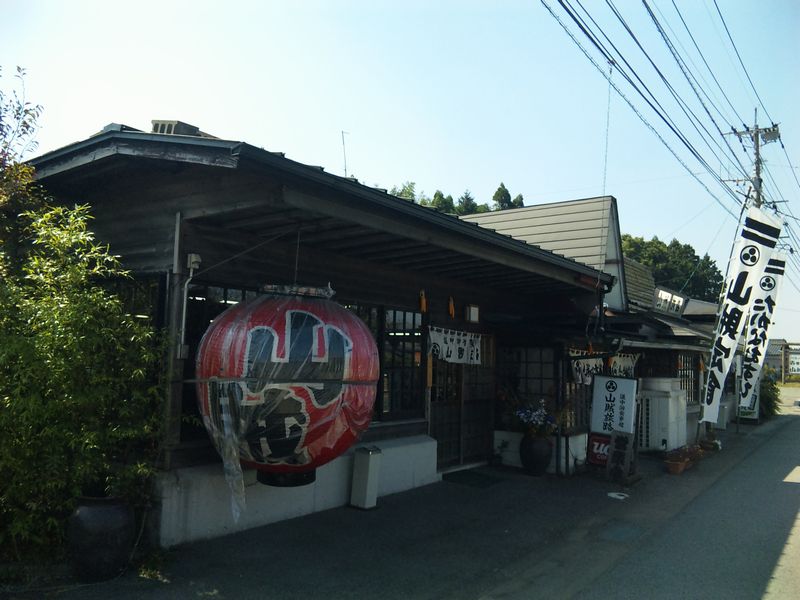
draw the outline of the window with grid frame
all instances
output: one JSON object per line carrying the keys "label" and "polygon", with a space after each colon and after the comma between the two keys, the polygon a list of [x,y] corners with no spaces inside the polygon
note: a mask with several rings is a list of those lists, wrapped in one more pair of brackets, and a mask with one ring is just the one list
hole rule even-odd
{"label": "window with grid frame", "polygon": [[700,363],[700,357],[697,353],[685,352],[678,353],[678,374],[681,384],[681,390],[686,391],[687,404],[692,405],[700,404],[700,382],[701,380],[699,367]]}
{"label": "window with grid frame", "polygon": [[424,360],[423,316],[418,312],[373,305],[359,304],[345,304],[346,307],[362,318],[374,335],[379,349],[381,376],[379,380],[374,417],[383,421],[424,417]]}
{"label": "window with grid frame", "polygon": [[555,381],[554,352],[553,348],[525,347],[502,349],[502,356],[498,355],[498,360],[502,362],[507,373],[514,373],[512,381],[516,380],[518,392],[526,396],[544,395],[551,396],[555,395]]}
{"label": "window with grid frame", "polygon": [[[203,335],[212,321],[229,307],[242,301],[254,298],[260,293],[253,288],[215,286],[207,283],[194,282],[188,286],[187,300],[187,315],[185,327],[186,331],[185,337],[189,350],[188,356],[195,357]],[[208,439],[197,405],[195,383],[184,383],[182,398],[182,414],[180,440],[184,442]],[[188,382],[195,380],[195,360],[193,358],[184,362],[184,380]]]}
{"label": "window with grid frame", "polygon": [[[553,409],[557,391],[556,386],[557,382],[555,364],[555,352],[553,348],[545,347],[498,347],[496,356],[498,376],[498,384],[499,388],[508,387],[521,399],[529,401],[536,401],[540,398],[545,398],[550,409]],[[498,406],[496,411],[497,421],[497,426],[501,428],[508,426],[509,414],[503,414],[514,408],[507,406]]]}

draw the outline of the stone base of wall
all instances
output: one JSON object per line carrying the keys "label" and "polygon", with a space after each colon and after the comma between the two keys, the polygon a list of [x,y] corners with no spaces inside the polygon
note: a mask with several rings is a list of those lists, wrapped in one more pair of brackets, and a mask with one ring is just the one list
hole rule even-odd
{"label": "stone base of wall", "polygon": [[[317,469],[315,482],[305,486],[290,488],[269,487],[256,482],[256,470],[246,469],[244,474],[247,509],[235,523],[231,511],[231,495],[224,476],[221,462],[179,469],[161,474],[157,482],[160,501],[160,511],[156,535],[159,544],[165,548],[188,542],[217,537],[263,525],[349,504],[353,469],[353,452],[358,445],[344,455]],[[381,449],[378,489],[378,497],[415,488],[439,481],[442,477],[437,472],[437,442],[428,436],[420,435],[362,444]]]}

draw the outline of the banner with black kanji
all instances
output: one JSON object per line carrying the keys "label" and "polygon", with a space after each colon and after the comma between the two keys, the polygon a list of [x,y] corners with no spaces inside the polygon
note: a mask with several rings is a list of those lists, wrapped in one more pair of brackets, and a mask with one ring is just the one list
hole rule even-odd
{"label": "banner with black kanji", "polygon": [[758,380],[763,366],[777,299],[785,271],[787,257],[784,251],[776,251],[768,262],[763,275],[753,293],[754,297],[745,328],[745,349],[742,364],[742,382],[740,390],[739,406],[749,410],[754,409]]}
{"label": "banner with black kanji", "polygon": [[428,351],[434,357],[451,363],[481,365],[481,334],[441,328],[430,326],[429,331],[429,344]]}
{"label": "banner with black kanji", "polygon": [[750,207],[730,257],[724,293],[719,311],[709,365],[703,404],[703,415],[701,421],[717,423],[720,403],[724,390],[724,383],[746,324],[746,317],[753,305],[758,287],[781,233],[781,221],[777,216],[769,215],[759,208]]}

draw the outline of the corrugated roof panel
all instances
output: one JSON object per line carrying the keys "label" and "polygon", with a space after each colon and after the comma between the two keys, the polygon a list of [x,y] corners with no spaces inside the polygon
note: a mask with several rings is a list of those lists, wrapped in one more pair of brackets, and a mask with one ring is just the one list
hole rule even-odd
{"label": "corrugated roof panel", "polygon": [[462,219],[496,231],[596,268],[602,268],[606,261],[606,255],[611,216],[610,214],[612,198],[608,196],[555,203],[463,216]]}

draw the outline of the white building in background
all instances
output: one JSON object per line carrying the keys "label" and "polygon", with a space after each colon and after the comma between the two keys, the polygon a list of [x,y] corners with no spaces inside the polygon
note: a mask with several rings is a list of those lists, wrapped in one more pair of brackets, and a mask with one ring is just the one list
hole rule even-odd
{"label": "white building in background", "polygon": [[797,347],[793,348],[790,346],[788,357],[788,370],[789,374],[800,374],[800,348]]}

